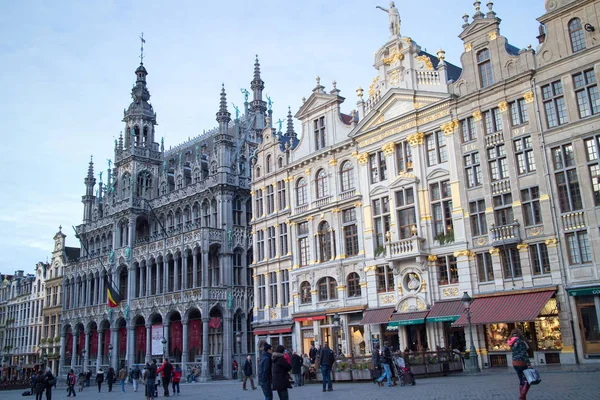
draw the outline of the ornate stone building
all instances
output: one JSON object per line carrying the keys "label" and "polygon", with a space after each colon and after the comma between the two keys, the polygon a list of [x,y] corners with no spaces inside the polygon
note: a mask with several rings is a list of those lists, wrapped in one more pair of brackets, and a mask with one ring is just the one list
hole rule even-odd
{"label": "ornate stone building", "polygon": [[[247,273],[252,254],[248,223],[251,218],[249,187],[250,169],[247,165],[265,125],[266,104],[262,99],[263,82],[260,76],[260,66],[256,59],[250,102],[247,91],[242,117],[237,110],[234,120],[227,111],[226,89],[222,88],[217,116],[218,127],[168,150],[156,141],[157,116],[149,102],[150,95],[146,83],[147,70],[142,63],[135,71],[136,81],[131,93],[133,101],[123,114],[124,132],[115,143],[114,166],[109,162],[105,183],[100,172],[97,190],[94,163],[90,162],[85,184],[83,223],[75,228],[83,245],[78,261],[65,266],[60,366],[79,370],[91,367],[129,365],[167,356],[176,364],[183,364],[184,368],[201,367],[203,380],[213,375],[231,377],[231,360],[234,354],[253,352],[250,328],[253,299],[251,275]],[[124,298],[116,309],[107,308],[106,280],[110,278]]]}

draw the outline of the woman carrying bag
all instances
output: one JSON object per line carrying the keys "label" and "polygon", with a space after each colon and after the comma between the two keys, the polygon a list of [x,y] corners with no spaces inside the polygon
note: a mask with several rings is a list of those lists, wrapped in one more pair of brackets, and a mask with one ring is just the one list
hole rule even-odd
{"label": "woman carrying bag", "polygon": [[529,347],[525,341],[521,330],[514,328],[511,333],[511,337],[507,343],[510,347],[512,351],[513,366],[519,378],[520,390],[520,400],[526,400],[526,396],[530,386],[523,372],[528,368],[532,366],[527,352]]}

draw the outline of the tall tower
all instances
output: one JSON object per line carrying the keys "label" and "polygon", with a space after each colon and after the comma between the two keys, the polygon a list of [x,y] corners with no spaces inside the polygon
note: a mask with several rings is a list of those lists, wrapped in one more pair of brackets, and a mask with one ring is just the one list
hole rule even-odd
{"label": "tall tower", "polygon": [[234,151],[233,138],[229,133],[229,124],[231,120],[231,115],[228,111],[227,106],[227,101],[225,89],[223,84],[220,96],[220,103],[219,110],[216,114],[216,119],[219,124],[219,133],[214,139],[215,152],[217,155],[218,164],[217,168],[218,172],[223,172],[230,173],[231,169],[232,155]]}
{"label": "tall tower", "polygon": [[94,168],[93,161],[94,160],[90,159],[87,176],[84,181],[86,187],[86,191],[84,196],[82,196],[82,202],[84,205],[84,212],[83,219],[84,223],[91,222],[92,218],[93,207],[95,198],[94,193],[94,188],[96,181],[94,174]]}
{"label": "tall tower", "polygon": [[139,66],[135,71],[136,77],[136,82],[131,92],[132,102],[124,114],[123,122],[126,124],[125,128],[124,147],[129,149],[132,145],[149,148],[153,148],[155,131],[154,126],[157,125],[155,113],[152,106],[149,102],[150,96],[146,82],[146,77],[148,73],[142,61]]}
{"label": "tall tower", "polygon": [[254,127],[257,133],[262,131],[265,126],[265,117],[267,108],[267,104],[263,99],[264,82],[261,78],[260,73],[260,66],[258,56],[256,56],[254,67],[254,76],[251,82],[251,89],[253,93],[253,99],[250,105],[250,111],[255,114],[255,123]]}

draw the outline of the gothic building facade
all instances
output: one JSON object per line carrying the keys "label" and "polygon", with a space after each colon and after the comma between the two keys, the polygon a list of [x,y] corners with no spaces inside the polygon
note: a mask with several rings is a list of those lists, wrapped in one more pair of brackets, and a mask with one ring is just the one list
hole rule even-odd
{"label": "gothic building facade", "polygon": [[[157,117],[149,101],[150,96],[146,83],[147,70],[142,63],[135,71],[136,81],[131,93],[133,100],[123,115],[124,132],[115,143],[114,166],[109,162],[104,183],[101,171],[97,183],[92,160],[85,181],[83,223],[75,228],[82,245],[80,258],[64,268],[60,359],[62,371],[136,364],[165,357],[189,370],[194,367],[200,369],[202,378],[209,379],[211,375],[231,377],[231,358],[236,354],[253,352],[251,330],[253,296],[251,278],[247,266],[253,261],[248,221],[252,218],[250,206],[250,170],[248,163],[264,127],[267,105],[261,98],[264,87],[257,58],[251,83],[252,97],[249,102],[247,91],[243,115],[232,118],[227,109],[226,90],[222,88],[217,116],[218,127],[168,150],[156,140]],[[112,282],[124,299],[114,310],[107,307],[107,282]]]}

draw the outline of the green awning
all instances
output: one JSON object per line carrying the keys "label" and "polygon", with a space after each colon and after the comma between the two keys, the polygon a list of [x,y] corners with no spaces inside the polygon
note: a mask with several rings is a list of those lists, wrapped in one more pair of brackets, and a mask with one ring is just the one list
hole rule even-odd
{"label": "green awning", "polygon": [[443,301],[435,302],[427,316],[427,323],[442,322],[453,322],[457,320],[465,311],[464,304],[461,300],[454,300],[450,301]]}
{"label": "green awning", "polygon": [[429,311],[418,311],[420,312],[397,313],[392,315],[388,326],[402,326],[419,324],[423,324],[427,315]]}
{"label": "green awning", "polygon": [[437,317],[427,318],[427,322],[452,322],[456,321],[459,317],[460,316],[440,316],[442,317]]}
{"label": "green awning", "polygon": [[567,289],[568,292],[570,296],[575,296],[596,295],[600,295],[600,286],[597,286],[593,287],[589,287],[579,288]]}

